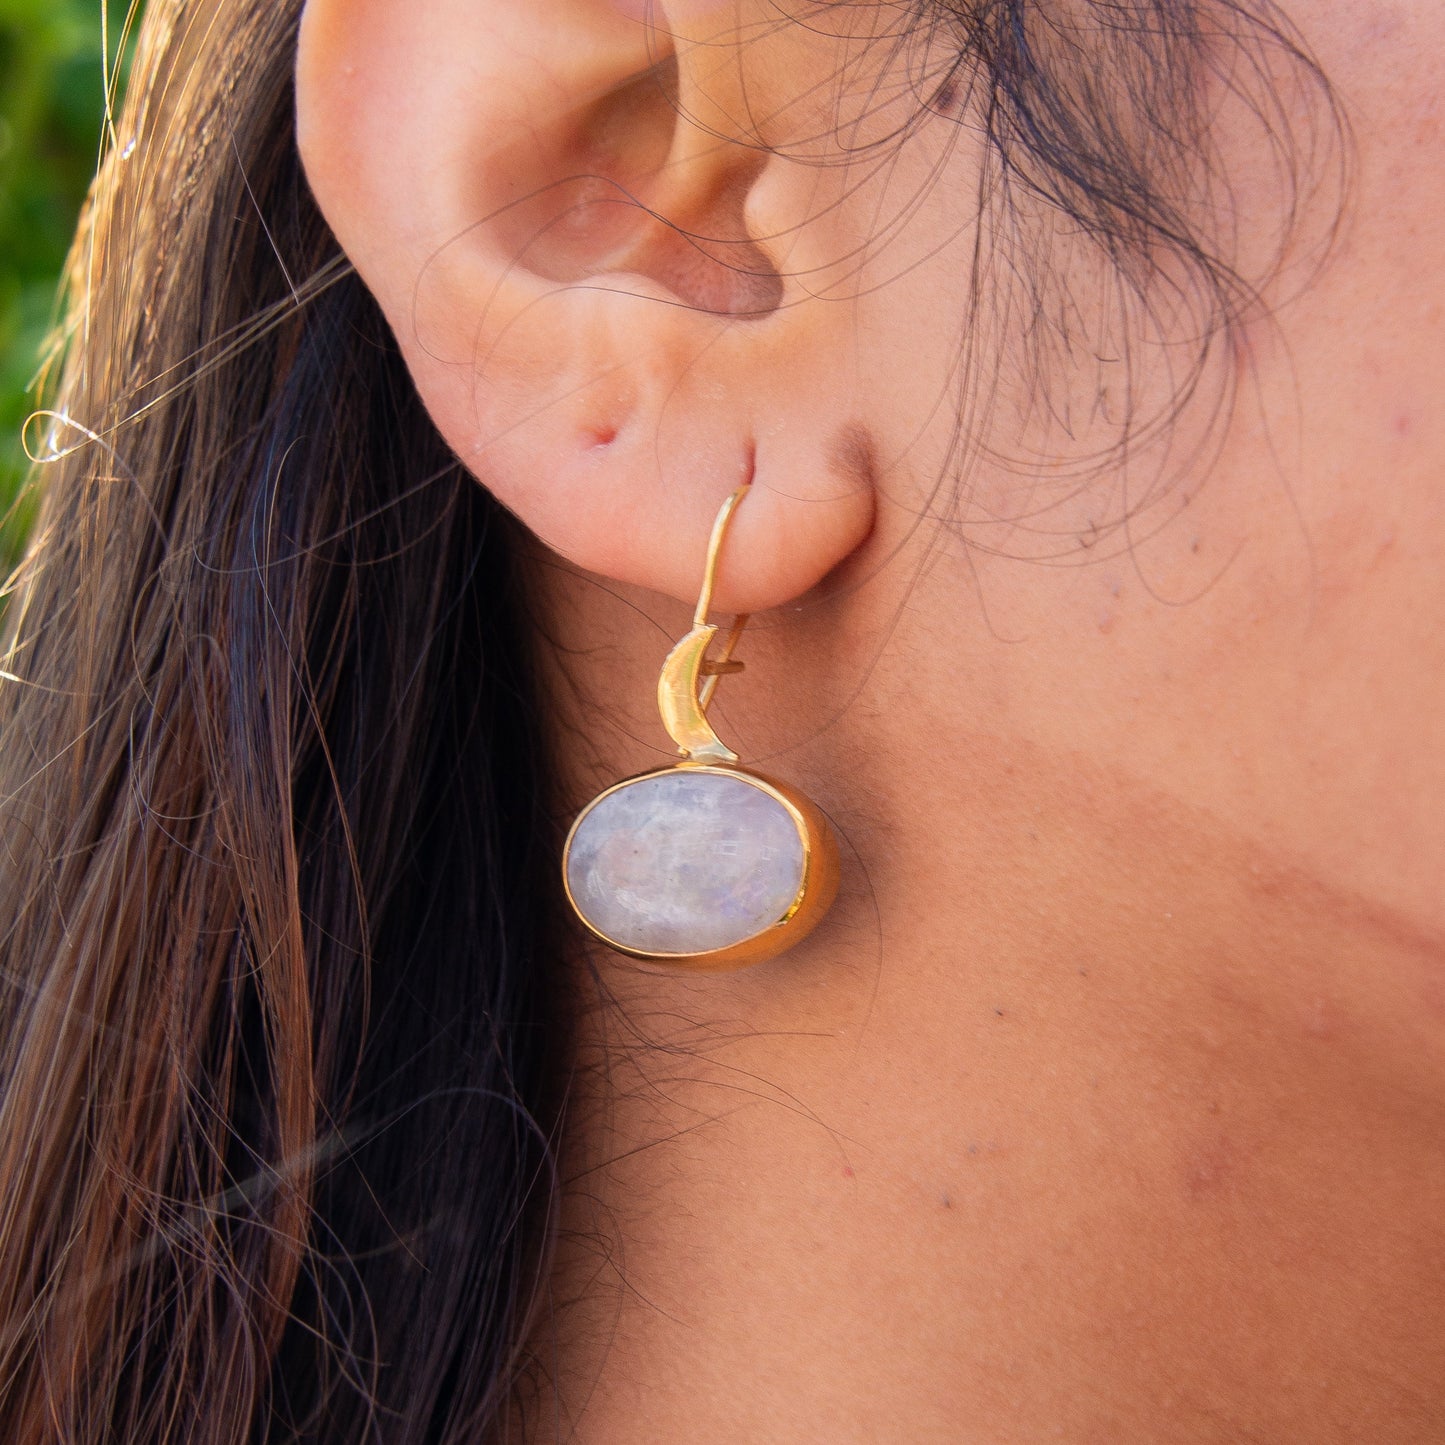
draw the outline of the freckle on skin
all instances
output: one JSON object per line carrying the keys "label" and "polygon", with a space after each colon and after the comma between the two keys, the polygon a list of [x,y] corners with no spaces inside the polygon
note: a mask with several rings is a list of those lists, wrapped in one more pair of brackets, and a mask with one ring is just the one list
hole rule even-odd
{"label": "freckle on skin", "polygon": [[1344,1020],[1340,1010],[1330,999],[1317,996],[1307,1008],[1303,1022],[1305,1036],[1316,1040],[1331,1040],[1339,1035]]}
{"label": "freckle on skin", "polygon": [[1239,1156],[1237,1148],[1228,1136],[1220,1135],[1190,1156],[1187,1162],[1184,1182],[1186,1195],[1193,1201],[1224,1192],[1231,1183],[1237,1171]]}

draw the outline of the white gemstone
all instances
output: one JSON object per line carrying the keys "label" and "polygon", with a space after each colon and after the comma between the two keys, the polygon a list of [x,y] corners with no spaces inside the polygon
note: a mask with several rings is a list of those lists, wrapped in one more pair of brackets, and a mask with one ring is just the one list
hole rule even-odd
{"label": "white gemstone", "polygon": [[568,884],[580,912],[600,934],[627,948],[650,954],[701,954],[729,947],[762,933],[789,913],[805,881],[804,839],[792,814],[771,792],[742,775],[677,768],[634,779],[593,804],[576,825],[566,857]]}

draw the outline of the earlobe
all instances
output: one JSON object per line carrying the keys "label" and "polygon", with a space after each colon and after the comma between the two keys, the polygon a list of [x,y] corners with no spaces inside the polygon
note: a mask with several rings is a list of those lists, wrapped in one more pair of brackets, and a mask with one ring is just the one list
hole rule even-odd
{"label": "earlobe", "polygon": [[[421,8],[396,0],[309,0],[304,13],[298,67],[298,140],[315,195],[338,238],[384,310],[433,421],[464,463],[546,543],[584,569],[692,601],[709,529],[721,499],[743,482],[756,484],[719,581],[719,607],[754,612],[802,595],[861,545],[873,523],[874,477],[858,465],[856,380],[846,365],[848,304],[812,299],[783,272],[806,273],[837,245],[822,219],[808,232],[797,218],[825,214],[818,169],[788,159],[774,137],[752,131],[752,114],[784,114],[786,97],[759,95],[758,83],[805,87],[809,78],[765,48],[797,39],[749,40],[737,5],[698,20],[652,5],[645,20],[611,0],[435,0]],[[837,58],[820,52],[806,58],[820,72]]]}

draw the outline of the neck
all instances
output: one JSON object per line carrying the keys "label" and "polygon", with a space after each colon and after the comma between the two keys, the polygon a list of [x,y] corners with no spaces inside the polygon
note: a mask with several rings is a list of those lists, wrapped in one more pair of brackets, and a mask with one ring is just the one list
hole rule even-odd
{"label": "neck", "polygon": [[[578,972],[580,1054],[554,1322],[564,1408],[587,1406],[587,1439],[1022,1438],[1318,1438],[1319,1373],[1335,1381],[1341,1421],[1379,1397],[1381,1375],[1424,1378],[1445,1326],[1422,1330],[1403,1359],[1389,1318],[1438,1319],[1439,1110],[1418,1101],[1445,1096],[1444,996],[1428,994],[1439,934],[1404,883],[1397,898],[1346,886],[1262,806],[1272,796],[1244,753],[1262,701],[1234,728],[1206,694],[1245,682],[1165,665],[1161,626],[1187,651],[1190,623],[1105,571],[993,578],[994,628],[959,622],[971,582],[960,567],[910,568],[906,552],[871,577],[844,579],[832,599],[754,628],[739,649],[749,671],[727,682],[713,716],[744,760],[800,786],[832,814],[844,844],[844,889],[830,917],[798,951],[752,971],[698,978],[645,972],[603,953]],[[540,587],[567,672],[553,683],[564,722],[571,802],[626,773],[660,765],[651,673],[686,616],[555,571]],[[1251,605],[1244,578],[1201,602],[1212,613]],[[1048,630],[1019,626],[1030,610],[1065,620]],[[1000,646],[1000,612],[1026,641]]]}

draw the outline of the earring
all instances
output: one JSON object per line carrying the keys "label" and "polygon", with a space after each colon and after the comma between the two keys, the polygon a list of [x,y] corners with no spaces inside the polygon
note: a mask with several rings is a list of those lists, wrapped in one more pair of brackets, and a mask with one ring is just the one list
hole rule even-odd
{"label": "earring", "polygon": [[706,715],[720,677],[744,670],[731,656],[748,619],[737,617],[717,660],[707,656],[719,626],[707,621],[717,566],[730,521],[750,488],[745,485],[726,500],[713,526],[693,628],[668,654],[659,680],[658,701],[664,725],[683,756],[681,762],[618,782],[593,799],[573,822],[563,852],[563,880],[568,899],[589,933],[614,950],[640,960],[692,970],[734,969],[769,959],[802,940],[828,911],[838,885],[838,852],[821,810],[797,790],[740,766],[738,755],[722,744]]}

